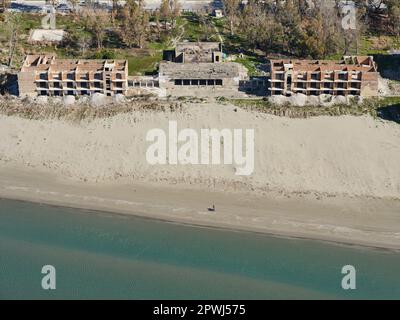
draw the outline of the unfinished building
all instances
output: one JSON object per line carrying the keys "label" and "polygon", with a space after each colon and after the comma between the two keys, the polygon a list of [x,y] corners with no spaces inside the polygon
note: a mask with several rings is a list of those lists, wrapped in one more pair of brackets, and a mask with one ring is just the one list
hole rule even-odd
{"label": "unfinished building", "polygon": [[223,55],[221,44],[216,42],[184,42],[178,44],[173,51],[164,52],[164,61],[161,62],[159,68],[159,82],[160,88],[164,89],[167,95],[176,96],[223,96],[232,97],[240,95],[240,85],[244,80],[248,80],[247,69],[240,64],[232,62],[222,62]]}
{"label": "unfinished building", "polygon": [[66,34],[64,30],[60,29],[56,29],[56,11],[54,6],[48,6],[44,7],[46,14],[42,19],[41,23],[43,28],[39,29],[31,29],[30,34],[28,39],[28,43],[35,45],[37,44],[50,45],[58,44],[62,42]]}
{"label": "unfinished building", "polygon": [[51,55],[27,55],[18,75],[19,96],[32,96],[41,95],[52,96],[75,95],[91,95],[95,93],[100,93],[108,96],[112,96],[116,94],[126,94],[128,73],[128,65],[126,60],[89,60],[59,59]]}
{"label": "unfinished building", "polygon": [[179,42],[174,50],[168,50],[164,51],[164,60],[177,63],[215,63],[222,62],[222,47],[221,43],[217,42]]}
{"label": "unfinished building", "polygon": [[377,66],[372,57],[365,56],[361,57],[347,56],[340,61],[318,60],[270,60],[271,75],[269,81],[269,89],[271,95],[284,95],[289,96],[293,94],[300,93],[307,95],[315,95],[327,94],[337,96],[346,96],[350,95],[367,97],[378,96],[378,77]]}

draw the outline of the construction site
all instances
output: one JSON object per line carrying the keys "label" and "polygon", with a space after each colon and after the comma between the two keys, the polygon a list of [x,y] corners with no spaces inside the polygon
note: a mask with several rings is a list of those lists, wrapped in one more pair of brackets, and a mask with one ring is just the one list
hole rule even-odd
{"label": "construction site", "polygon": [[91,95],[95,93],[99,93],[108,96],[112,96],[116,94],[126,94],[127,86],[128,65],[126,61],[116,60],[84,60],[58,59],[54,56],[48,55],[28,55],[25,60],[18,75],[19,96],[31,96],[40,95],[45,96],[84,95]]}
{"label": "construction site", "polygon": [[252,96],[252,92],[249,88],[256,87],[261,88],[263,96],[274,95],[290,96],[296,94],[303,94],[309,96],[329,95],[336,96],[354,96],[371,97],[378,96],[378,77],[377,66],[372,57],[344,57],[342,61],[315,60],[269,60],[270,74],[263,80],[250,78],[247,69],[237,62],[224,61],[221,43],[205,43],[183,42],[177,44],[175,50],[165,50],[164,60],[159,63],[158,72],[152,76],[128,76],[128,60],[104,60],[58,59],[52,55],[27,55],[18,74],[19,96],[41,96],[90,95],[97,93],[112,96],[116,94],[131,96],[148,93],[160,96],[184,96],[225,97],[230,98]]}
{"label": "construction site", "polygon": [[128,60],[104,60],[58,59],[52,55],[27,55],[18,74],[18,80],[19,96],[59,96],[72,95],[77,96],[98,93],[110,96],[117,94],[132,95],[147,93],[154,93],[159,96],[192,96],[197,95],[208,96],[212,95],[233,97],[239,93],[240,82],[248,79],[247,71],[242,65],[232,62],[222,62],[222,50],[213,50],[213,48],[221,48],[219,43],[205,44],[197,43],[179,43],[171,61],[162,61],[159,66],[159,73],[154,76],[128,76]]}
{"label": "construction site", "polygon": [[164,52],[164,61],[160,62],[158,75],[160,86],[166,90],[167,95],[178,96],[222,96],[233,97],[239,95],[239,87],[241,82],[249,79],[248,73],[245,67],[235,62],[227,62],[223,61],[222,43],[213,42],[207,43],[183,42],[178,44],[174,50]]}
{"label": "construction site", "polygon": [[346,56],[341,61],[321,60],[270,60],[270,66],[271,70],[269,82],[270,83],[269,90],[271,95],[284,95],[288,96],[299,93],[314,96],[325,94],[336,96],[345,96],[349,95],[367,97],[378,96],[378,73],[377,66],[372,57],[360,57]]}

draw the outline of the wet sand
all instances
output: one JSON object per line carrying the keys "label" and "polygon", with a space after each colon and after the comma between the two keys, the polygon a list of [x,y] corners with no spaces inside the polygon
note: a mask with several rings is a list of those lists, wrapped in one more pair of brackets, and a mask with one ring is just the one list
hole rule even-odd
{"label": "wet sand", "polygon": [[[72,207],[99,210],[122,214],[131,214],[178,223],[208,227],[225,228],[270,234],[278,236],[323,240],[347,244],[400,250],[400,201],[396,200],[353,197],[329,197],[318,200],[301,196],[284,197],[258,196],[234,192],[229,193],[200,191],[192,188],[162,187],[156,185],[109,183],[98,184],[77,182],[65,179],[43,172],[9,166],[0,168],[0,197]],[[212,213],[206,209],[215,203],[216,211]]]}

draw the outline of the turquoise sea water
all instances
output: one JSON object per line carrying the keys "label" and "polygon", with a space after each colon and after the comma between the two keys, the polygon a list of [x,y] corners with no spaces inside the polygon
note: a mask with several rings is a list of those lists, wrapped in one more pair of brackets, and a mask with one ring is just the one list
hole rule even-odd
{"label": "turquoise sea water", "polygon": [[[342,246],[307,240],[283,239],[257,234],[186,226],[127,216],[7,200],[0,200],[0,299],[61,299],[115,298],[130,299],[260,299],[286,298],[293,299],[355,298],[400,299],[400,253],[362,248]],[[350,264],[357,269],[357,290],[346,291],[341,288],[341,267]],[[41,286],[41,269],[43,265],[53,265],[56,269],[56,290],[44,291]]]}

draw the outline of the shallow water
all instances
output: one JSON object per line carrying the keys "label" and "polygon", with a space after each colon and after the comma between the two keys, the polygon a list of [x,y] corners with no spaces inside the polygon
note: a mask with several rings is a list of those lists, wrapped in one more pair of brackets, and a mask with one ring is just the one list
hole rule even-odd
{"label": "shallow water", "polygon": [[[316,241],[276,238],[259,234],[193,227],[122,215],[59,207],[7,200],[0,200],[0,299],[41,299],[45,298],[56,299],[106,298],[137,299],[259,299],[285,298],[294,299],[355,298],[400,299],[400,253],[356,247],[343,246]],[[341,285],[341,267],[348,264],[353,265],[357,272],[356,290],[342,290]],[[56,269],[56,290],[43,290],[41,286],[41,268],[45,265],[53,265]]]}

